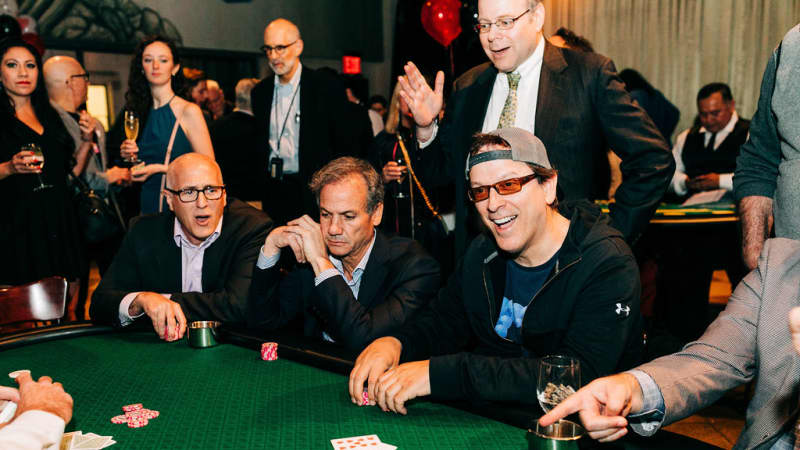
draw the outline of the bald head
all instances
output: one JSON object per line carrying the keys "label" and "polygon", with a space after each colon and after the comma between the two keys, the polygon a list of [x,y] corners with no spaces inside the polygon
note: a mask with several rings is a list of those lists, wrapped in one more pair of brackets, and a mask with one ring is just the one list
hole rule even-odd
{"label": "bald head", "polygon": [[86,102],[86,97],[88,89],[88,79],[84,76],[86,72],[77,60],[68,56],[55,56],[48,59],[43,66],[43,74],[50,99],[67,111],[71,112],[75,112],[78,106]]}
{"label": "bald head", "polygon": [[168,165],[166,184],[169,188],[178,190],[182,188],[181,183],[181,179],[190,172],[203,172],[208,179],[206,185],[224,185],[223,181],[221,171],[215,160],[205,155],[196,152],[192,152],[179,156]]}
{"label": "bald head", "polygon": [[282,18],[278,18],[269,23],[265,29],[264,34],[265,42],[268,34],[272,34],[276,37],[284,37],[292,41],[300,38],[300,32],[297,26],[289,20]]}

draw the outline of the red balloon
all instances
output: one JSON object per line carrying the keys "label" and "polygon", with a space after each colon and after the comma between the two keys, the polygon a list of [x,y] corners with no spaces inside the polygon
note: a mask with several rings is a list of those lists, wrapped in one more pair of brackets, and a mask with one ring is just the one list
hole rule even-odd
{"label": "red balloon", "polygon": [[39,52],[40,56],[43,56],[46,49],[43,41],[39,35],[35,33],[23,33],[22,38],[23,40],[34,47]]}
{"label": "red balloon", "polygon": [[438,42],[445,47],[449,46],[452,41],[460,34],[462,30],[460,24],[460,12],[461,2],[458,0],[428,0],[423,5],[421,11],[421,22],[425,31]]}

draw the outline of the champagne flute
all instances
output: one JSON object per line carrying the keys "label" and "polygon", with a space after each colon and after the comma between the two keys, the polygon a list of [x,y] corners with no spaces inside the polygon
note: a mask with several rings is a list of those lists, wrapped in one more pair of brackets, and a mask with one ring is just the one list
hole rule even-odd
{"label": "champagne flute", "polygon": [[[124,128],[127,139],[135,141],[138,136],[139,126],[139,119],[133,111],[127,110],[124,113]],[[137,157],[135,154],[125,159],[126,162],[131,163],[137,163]]]}
{"label": "champagne flute", "polygon": [[[394,198],[398,199],[407,198],[408,196],[404,194],[403,190],[404,184],[405,179],[398,179],[397,182],[398,185],[395,193]],[[406,167],[406,163],[402,153],[398,152],[395,161],[400,168]]]}
{"label": "champagne flute", "polygon": [[[41,147],[31,142],[30,144],[24,145],[21,150],[32,152],[33,154],[27,163],[28,167],[35,168],[42,170],[44,165],[45,159]],[[36,173],[39,183],[32,191],[36,192],[54,187],[52,185],[46,184],[42,181],[41,173]]]}
{"label": "champagne flute", "polygon": [[580,362],[576,358],[560,355],[552,355],[541,358],[539,364],[539,373],[537,387],[537,398],[542,409],[546,412],[548,412],[561,402],[574,393],[580,388],[581,384]]}

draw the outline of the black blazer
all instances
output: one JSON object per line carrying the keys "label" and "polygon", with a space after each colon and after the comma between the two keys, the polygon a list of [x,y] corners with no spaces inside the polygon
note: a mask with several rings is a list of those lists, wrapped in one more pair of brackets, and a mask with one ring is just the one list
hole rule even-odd
{"label": "black blazer", "polygon": [[261,200],[263,196],[263,182],[267,174],[267,158],[266,149],[263,145],[259,145],[259,129],[258,124],[254,116],[240,111],[235,111],[213,122],[209,127],[210,134],[216,159],[222,172],[228,195],[244,200]]}
{"label": "black blazer", "polygon": [[[299,172],[301,179],[308,180],[315,171],[334,158],[343,155],[361,155],[366,151],[353,130],[353,122],[348,120],[351,116],[347,108],[344,85],[337,79],[325,73],[303,66],[300,78],[300,90],[298,94],[300,103],[299,160]],[[270,115],[273,101],[274,87],[274,76],[270,75],[257,84],[251,92],[251,99],[254,115],[260,131],[258,142],[269,158],[269,127],[276,124],[270,124]]]}
{"label": "black blazer", "polygon": [[[613,225],[621,231],[630,243],[642,233],[671,180],[675,165],[668,145],[644,111],[632,102],[610,59],[601,55],[558,48],[545,41],[545,46],[536,107],[535,135],[545,144],[551,164],[558,170],[558,184],[565,200],[598,198],[596,177],[603,174],[596,169],[607,165],[606,151],[610,148],[622,159],[623,182],[616,192],[616,202],[610,206]],[[456,188],[456,255],[460,257],[466,247],[468,236],[466,222],[468,207],[465,191],[465,157],[470,147],[472,135],[481,131],[497,71],[492,65],[485,65],[483,73],[477,74],[478,69],[467,72],[474,82],[454,93],[448,105],[444,121],[434,142],[421,153],[425,161],[418,169],[429,184],[454,181]],[[527,105],[521,98],[521,108]]]}
{"label": "black blazer", "polygon": [[175,216],[170,212],[140,217],[131,227],[111,265],[92,296],[90,311],[93,321],[119,326],[118,306],[125,295],[131,292],[148,291],[171,295],[172,300],[179,303],[187,320],[217,320],[225,322],[245,322],[246,304],[254,265],[260,248],[272,226],[272,221],[263,213],[236,199],[230,198],[224,212],[222,229],[219,238],[205,250],[202,273],[203,293],[182,293],[182,261],[180,248],[175,244],[173,232]]}
{"label": "black blazer", "polygon": [[403,324],[434,296],[440,285],[440,265],[415,241],[401,237],[388,238],[378,230],[375,242],[362,277],[358,297],[354,297],[343,276],[331,277],[315,287],[313,270],[307,265],[298,266],[283,278],[279,265],[263,270],[256,269],[253,280],[248,318],[250,327],[272,329],[280,328],[301,314],[303,318],[304,335],[320,337],[323,331],[351,350],[360,351],[373,340],[386,335]]}

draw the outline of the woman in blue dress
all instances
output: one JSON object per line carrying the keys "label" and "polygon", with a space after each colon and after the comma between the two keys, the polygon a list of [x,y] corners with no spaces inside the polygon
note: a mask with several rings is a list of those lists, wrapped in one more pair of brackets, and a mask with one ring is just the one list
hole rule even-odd
{"label": "woman in blue dress", "polygon": [[[132,174],[133,181],[142,182],[140,201],[141,214],[158,213],[162,182],[168,168],[165,162],[167,150],[177,119],[178,124],[169,160],[173,160],[183,154],[193,151],[215,158],[208,130],[201,110],[197,105],[175,95],[182,91],[184,81],[175,44],[163,36],[151,36],[139,43],[130,68],[129,87],[126,97],[126,110],[134,112],[139,120],[140,132],[136,141],[126,139],[122,144],[120,153],[125,159],[135,156],[146,164],[142,167],[134,170]],[[166,209],[165,201],[162,209]]]}

